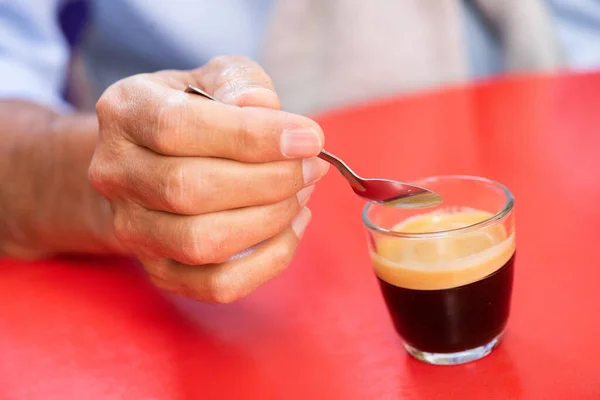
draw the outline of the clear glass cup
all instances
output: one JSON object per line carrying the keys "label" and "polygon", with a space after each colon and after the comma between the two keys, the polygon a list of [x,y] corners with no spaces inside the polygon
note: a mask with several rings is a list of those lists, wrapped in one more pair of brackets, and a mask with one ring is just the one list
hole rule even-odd
{"label": "clear glass cup", "polygon": [[436,207],[421,209],[400,209],[369,203],[364,208],[362,216],[367,233],[370,255],[383,295],[396,330],[402,339],[406,350],[417,359],[433,364],[458,364],[479,359],[488,354],[499,344],[509,316],[515,256],[514,199],[509,190],[501,184],[483,178],[467,176],[441,176],[423,179],[414,183],[432,190],[441,195],[444,201]]}

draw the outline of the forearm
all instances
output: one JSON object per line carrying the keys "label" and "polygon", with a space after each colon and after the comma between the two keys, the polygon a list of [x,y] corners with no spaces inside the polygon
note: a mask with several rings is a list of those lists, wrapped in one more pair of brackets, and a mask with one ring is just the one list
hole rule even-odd
{"label": "forearm", "polygon": [[118,247],[112,233],[112,221],[108,204],[94,190],[87,180],[87,170],[96,144],[98,128],[96,116],[92,114],[59,115],[45,108],[25,102],[3,101],[0,106],[0,252],[15,256],[79,252],[104,253],[118,251]]}

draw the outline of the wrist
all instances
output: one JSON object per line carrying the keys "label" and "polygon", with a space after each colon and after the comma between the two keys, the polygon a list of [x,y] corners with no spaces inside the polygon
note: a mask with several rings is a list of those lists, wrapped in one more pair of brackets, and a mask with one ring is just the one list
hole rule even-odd
{"label": "wrist", "polygon": [[97,120],[95,114],[80,114],[61,116],[35,106],[19,104],[10,105],[18,115],[5,117],[9,130],[0,134],[7,144],[0,151],[0,180],[3,186],[0,192],[0,254],[23,258],[38,257],[61,253],[122,253],[121,249],[113,234],[111,209],[107,202],[93,189],[87,178],[87,172],[97,139]]}

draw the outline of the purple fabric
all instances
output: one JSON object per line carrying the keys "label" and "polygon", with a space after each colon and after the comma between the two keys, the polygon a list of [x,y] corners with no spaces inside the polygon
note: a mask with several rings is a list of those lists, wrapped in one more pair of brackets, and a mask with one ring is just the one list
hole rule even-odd
{"label": "purple fabric", "polygon": [[72,0],[65,3],[59,12],[58,18],[62,30],[71,48],[75,47],[80,41],[86,25],[89,20],[89,5],[86,0]]}
{"label": "purple fabric", "polygon": [[[89,21],[90,14],[89,5],[86,0],[70,0],[65,3],[59,11],[58,20],[62,31],[71,49],[72,50],[76,48],[80,42],[85,30],[86,25]],[[72,104],[71,88],[68,86],[69,79],[68,78],[63,91],[63,98],[68,102]]]}

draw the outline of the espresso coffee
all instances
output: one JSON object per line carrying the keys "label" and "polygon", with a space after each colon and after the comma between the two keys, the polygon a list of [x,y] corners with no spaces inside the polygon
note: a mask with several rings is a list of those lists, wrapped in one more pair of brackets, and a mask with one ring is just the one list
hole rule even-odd
{"label": "espresso coffee", "polygon": [[[398,333],[408,345],[423,352],[438,353],[453,353],[471,349],[487,344],[502,333],[509,315],[515,255],[514,234],[508,234],[502,224],[491,226],[461,233],[439,237],[403,239],[385,238],[376,242],[376,252],[372,252],[371,256],[384,298]],[[412,233],[435,232],[466,227],[488,219],[492,214],[474,209],[463,209],[425,214],[412,217],[393,228],[397,231]]]}

